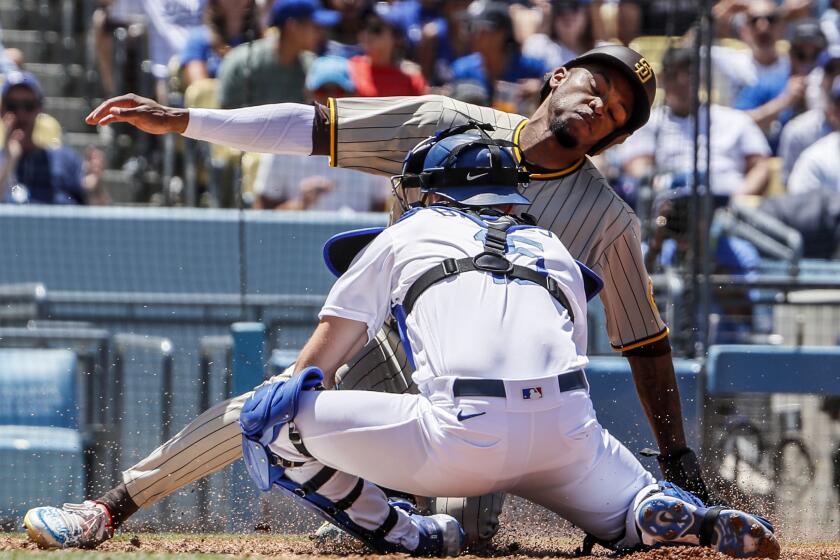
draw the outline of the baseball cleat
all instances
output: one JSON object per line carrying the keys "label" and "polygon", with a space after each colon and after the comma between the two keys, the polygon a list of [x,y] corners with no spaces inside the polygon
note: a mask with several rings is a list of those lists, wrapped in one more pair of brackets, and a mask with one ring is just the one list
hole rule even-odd
{"label": "baseball cleat", "polygon": [[42,548],[93,548],[113,536],[110,515],[105,507],[93,501],[86,501],[81,504],[64,504],[62,508],[50,507],[40,507],[28,510],[24,518],[24,523],[29,539]]}
{"label": "baseball cleat", "polygon": [[[695,545],[706,544],[716,551],[734,558],[779,558],[780,546],[770,523],[762,518],[738,510],[706,507],[699,499],[669,484],[662,492],[657,493],[641,502],[636,511],[636,521],[644,543],[648,545],[665,544],[680,544]],[[702,533],[707,533],[704,540]]]}
{"label": "baseball cleat", "polygon": [[311,538],[318,552],[329,554],[341,553],[360,554],[366,549],[366,545],[361,541],[329,522],[324,522]]}

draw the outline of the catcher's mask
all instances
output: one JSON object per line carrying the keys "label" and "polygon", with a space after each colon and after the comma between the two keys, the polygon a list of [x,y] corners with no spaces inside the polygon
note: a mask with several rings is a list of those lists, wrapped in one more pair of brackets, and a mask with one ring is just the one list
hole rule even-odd
{"label": "catcher's mask", "polygon": [[429,194],[436,194],[459,206],[470,207],[482,207],[530,204],[530,200],[518,192],[529,180],[528,175],[517,162],[512,152],[513,142],[491,138],[486,131],[494,129],[489,125],[471,122],[464,125],[442,131],[418,144],[406,157],[401,174],[392,178],[392,186],[397,199],[404,210],[417,204],[408,204],[406,194],[405,189],[420,189],[420,205],[425,205]]}

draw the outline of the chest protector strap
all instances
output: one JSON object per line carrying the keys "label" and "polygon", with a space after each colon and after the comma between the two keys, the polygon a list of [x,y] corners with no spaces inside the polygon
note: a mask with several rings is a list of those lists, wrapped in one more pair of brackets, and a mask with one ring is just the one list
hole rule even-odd
{"label": "chest protector strap", "polygon": [[506,256],[508,229],[518,222],[510,216],[504,216],[488,224],[483,251],[474,257],[466,257],[459,259],[449,258],[422,274],[412,285],[407,292],[402,304],[406,316],[411,312],[418,297],[431,286],[447,278],[464,272],[479,271],[504,276],[509,279],[517,279],[534,283],[544,288],[568,313],[570,318],[574,323],[574,314],[567,298],[556,281],[550,276],[541,274],[533,269],[511,263]]}

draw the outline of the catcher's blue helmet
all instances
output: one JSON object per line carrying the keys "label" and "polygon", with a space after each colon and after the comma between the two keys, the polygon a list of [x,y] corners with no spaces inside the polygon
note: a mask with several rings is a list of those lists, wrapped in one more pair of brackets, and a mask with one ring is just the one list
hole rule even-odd
{"label": "catcher's blue helmet", "polygon": [[402,183],[404,188],[420,188],[423,193],[434,193],[464,206],[528,205],[531,201],[520,193],[518,187],[528,182],[528,175],[517,163],[512,151],[512,143],[493,139],[478,125],[472,124],[441,132],[421,143],[407,155],[403,168]]}

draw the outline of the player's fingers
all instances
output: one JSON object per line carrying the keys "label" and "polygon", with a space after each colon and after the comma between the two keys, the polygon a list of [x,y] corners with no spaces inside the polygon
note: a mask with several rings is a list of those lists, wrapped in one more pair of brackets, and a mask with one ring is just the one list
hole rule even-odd
{"label": "player's fingers", "polygon": [[118,122],[115,116],[110,114],[102,118],[98,123],[101,126],[105,126],[114,122]]}
{"label": "player's fingers", "polygon": [[135,107],[144,103],[153,103],[152,101],[133,94],[127,94],[107,100],[102,103],[87,116],[85,120],[89,125],[93,125],[100,124],[100,120],[111,113],[112,108],[128,108]]}

